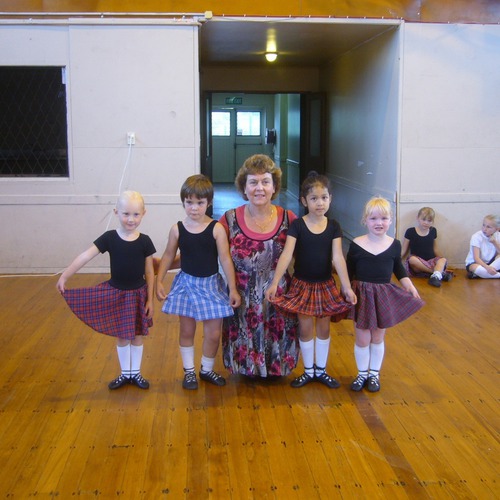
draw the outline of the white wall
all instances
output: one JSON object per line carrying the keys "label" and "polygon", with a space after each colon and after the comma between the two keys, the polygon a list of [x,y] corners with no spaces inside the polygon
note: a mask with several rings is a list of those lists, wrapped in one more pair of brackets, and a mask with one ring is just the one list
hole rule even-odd
{"label": "white wall", "polygon": [[[153,25],[81,24],[72,20],[66,25],[36,25],[0,26],[0,65],[58,65],[67,67],[67,88],[70,170],[70,179],[0,179],[0,217],[7,223],[0,256],[0,273],[56,272],[64,267],[109,226],[116,227],[114,216],[110,217],[123,175],[122,189],[136,189],[144,195],[148,211],[140,229],[152,237],[159,253],[163,251],[169,227],[183,215],[178,192],[187,176],[199,171],[199,111],[198,28],[194,23]],[[87,267],[86,271],[108,271],[108,256],[99,256]],[[126,140],[128,130],[136,133],[136,143],[129,152]]]}
{"label": "white wall", "polygon": [[500,25],[406,24],[405,29],[403,80],[401,174],[399,207],[400,219],[398,231],[401,238],[406,228],[414,223],[418,208],[432,205],[437,215],[435,224],[438,230],[438,242],[451,265],[463,268],[471,234],[480,229],[483,216],[489,213],[500,213]]}

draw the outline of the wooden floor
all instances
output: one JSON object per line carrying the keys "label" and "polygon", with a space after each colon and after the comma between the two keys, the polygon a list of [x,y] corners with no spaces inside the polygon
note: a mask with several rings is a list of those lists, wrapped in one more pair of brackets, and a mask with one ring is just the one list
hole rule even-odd
{"label": "wooden floor", "polygon": [[[466,280],[461,270],[453,281],[436,290],[420,279],[415,282],[427,304],[416,316],[389,331],[379,394],[353,393],[348,389],[355,372],[352,325],[349,321],[331,327],[332,340],[328,370],[342,381],[342,387],[334,391],[316,383],[292,390],[289,378],[266,382],[228,376],[228,384],[222,388],[201,383],[199,391],[186,391],[181,388],[182,369],[177,345],[178,321],[161,313],[158,302],[152,334],[145,342],[143,374],[152,384],[147,392],[131,386],[110,392],[106,384],[119,373],[114,340],[91,331],[72,315],[54,287],[58,277],[17,277],[0,279],[1,358],[0,365],[0,498],[28,499],[33,498],[217,499],[404,498],[500,499],[499,324],[500,280]],[[77,275],[70,285],[87,286],[106,279],[101,275]],[[219,357],[216,367],[226,374]],[[197,340],[197,360],[201,355]]]}

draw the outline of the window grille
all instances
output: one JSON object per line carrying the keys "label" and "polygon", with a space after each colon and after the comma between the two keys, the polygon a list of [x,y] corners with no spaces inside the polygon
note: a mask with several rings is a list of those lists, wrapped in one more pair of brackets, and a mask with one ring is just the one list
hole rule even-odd
{"label": "window grille", "polygon": [[68,160],[65,67],[0,67],[0,177],[68,177],[69,173]]}

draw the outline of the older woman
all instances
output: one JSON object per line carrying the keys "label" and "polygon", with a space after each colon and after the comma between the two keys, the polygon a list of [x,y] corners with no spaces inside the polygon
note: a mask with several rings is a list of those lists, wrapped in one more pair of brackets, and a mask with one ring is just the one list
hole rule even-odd
{"label": "older woman", "polygon": [[[288,375],[296,366],[299,353],[297,320],[295,316],[285,316],[274,308],[264,297],[265,291],[272,281],[277,262],[283,249],[289,225],[296,217],[293,213],[271,203],[279,194],[281,183],[281,171],[268,156],[259,154],[248,158],[238,172],[235,182],[237,189],[248,203],[226,212],[220,221],[225,227],[228,233],[231,255],[235,266],[237,286],[242,298],[242,303],[233,316],[224,320],[222,339],[224,365],[233,373],[263,377]],[[279,287],[285,287],[290,278],[286,274],[280,283]]]}

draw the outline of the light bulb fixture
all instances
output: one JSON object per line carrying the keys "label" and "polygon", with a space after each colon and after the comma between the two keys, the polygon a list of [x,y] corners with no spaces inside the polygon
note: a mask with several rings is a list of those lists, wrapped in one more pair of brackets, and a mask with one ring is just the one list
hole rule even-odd
{"label": "light bulb fixture", "polygon": [[275,52],[266,52],[265,55],[266,60],[269,62],[274,62],[277,58],[278,54]]}

